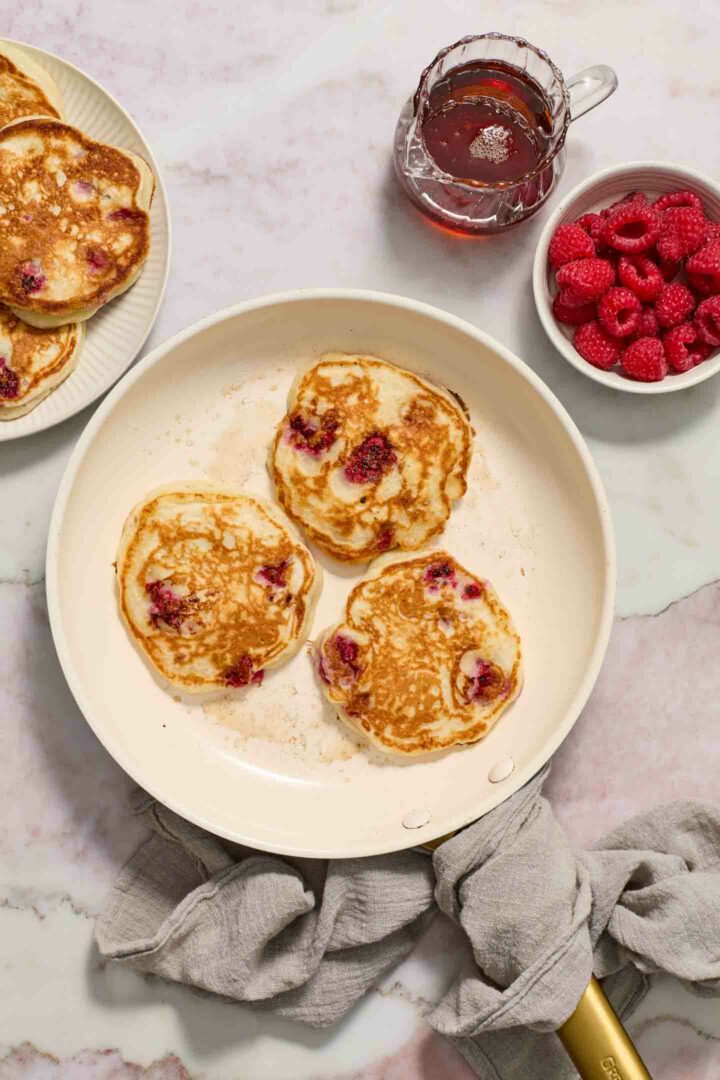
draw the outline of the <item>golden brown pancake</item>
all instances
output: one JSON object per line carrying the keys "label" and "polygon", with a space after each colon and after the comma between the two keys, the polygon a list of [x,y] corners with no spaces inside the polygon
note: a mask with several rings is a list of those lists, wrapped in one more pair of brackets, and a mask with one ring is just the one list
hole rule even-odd
{"label": "golden brown pancake", "polygon": [[489,583],[470,573],[445,551],[437,550],[410,556],[395,555],[376,560],[368,576],[355,586],[347,599],[344,620],[323,634],[318,653],[318,668],[324,693],[342,719],[384,752],[406,755],[428,753],[483,739],[522,687],[522,647],[509,615]]}
{"label": "golden brown pancake", "polygon": [[289,395],[287,414],[279,426],[270,449],[269,467],[279,502],[293,519],[303,526],[309,537],[338,559],[348,561],[369,560],[384,550],[419,548],[444,528],[453,501],[464,494],[472,446],[472,428],[460,404],[448,391],[379,358],[363,355],[329,354],[297,377]]}
{"label": "golden brown pancake", "polygon": [[18,46],[0,42],[0,128],[23,116],[46,116],[62,118],[62,99],[58,88],[48,73]]}
{"label": "golden brown pancake", "polygon": [[70,323],[58,328],[41,329],[25,324],[8,309],[0,306],[0,420],[11,420],[25,414],[34,408],[66,378],[78,363],[85,327],[80,323]]}
{"label": "golden brown pancake", "polygon": [[84,320],[135,281],[149,252],[150,238],[149,207],[155,181],[146,163],[132,153],[94,141],[75,128],[55,120],[36,118],[14,122],[0,131],[0,299],[25,321],[40,327]]}
{"label": "golden brown pancake", "polygon": [[121,615],[138,647],[155,668],[170,684],[192,693],[247,686],[261,682],[264,670],[291,658],[306,638],[321,585],[321,572],[289,521],[268,502],[232,491],[200,485],[174,485],[153,490],[130,514],[123,529],[116,565]]}

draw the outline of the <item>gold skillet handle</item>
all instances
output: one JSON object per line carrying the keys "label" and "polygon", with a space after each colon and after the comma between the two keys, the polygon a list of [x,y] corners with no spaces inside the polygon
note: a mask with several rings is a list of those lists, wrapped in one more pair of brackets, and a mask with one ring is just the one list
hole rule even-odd
{"label": "gold skillet handle", "polygon": [[596,978],[593,976],[582,996],[575,1011],[565,1023],[558,1029],[557,1034],[583,1080],[653,1080]]}
{"label": "gold skillet handle", "polygon": [[[596,977],[592,977],[574,1012],[558,1030],[557,1034],[582,1080],[653,1080]],[[425,851],[431,852],[454,834],[449,834],[421,845]]]}

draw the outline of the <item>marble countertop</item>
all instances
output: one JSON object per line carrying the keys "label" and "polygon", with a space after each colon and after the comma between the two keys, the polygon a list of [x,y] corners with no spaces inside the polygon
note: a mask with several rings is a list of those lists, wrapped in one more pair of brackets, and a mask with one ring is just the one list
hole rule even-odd
{"label": "marble countertop", "polygon": [[[593,0],[529,0],[505,5],[488,26],[471,0],[308,0],[237,4],[224,0],[38,2],[5,11],[1,33],[59,53],[103,83],[133,115],[155,150],[168,186],[174,227],[174,261],[166,300],[147,348],[214,309],[251,296],[302,286],[356,286],[405,294],[440,306],[477,324],[527,360],[564,402],[590,444],[610,495],[619,551],[618,616],[608,656],[589,706],[557,757],[549,794],[574,841],[588,842],[632,812],[673,796],[717,797],[720,751],[715,704],[720,694],[716,639],[720,608],[720,508],[718,504],[720,377],[687,392],[648,399],[608,391],[570,368],[550,347],[534,311],[530,282],[533,248],[549,207],[529,223],[493,240],[462,241],[430,228],[407,204],[392,177],[389,150],[395,119],[423,66],[441,46],[469,33],[492,29],[520,33],[545,48],[566,74],[600,61],[616,67],[621,86],[613,98],[571,128],[561,194],[596,169],[630,159],[665,159],[718,174],[716,57],[718,17],[713,0],[683,6],[672,0],[609,6]],[[332,1032],[312,1032],[197,996],[190,991],[99,964],[92,948],[92,921],[119,866],[142,838],[125,805],[129,781],[94,739],[64,684],[48,628],[43,579],[47,524],[62,470],[91,409],[57,428],[1,447],[0,466],[0,709],[4,731],[4,779],[0,794],[0,1079],[296,1080],[340,1077],[357,1080],[467,1080],[470,1072],[455,1051],[427,1028],[422,1017],[454,975],[459,945],[450,926],[438,921],[416,952]],[[707,1080],[720,1074],[720,1015],[716,1001],[697,999],[668,979],[661,979],[630,1025],[654,1077],[666,1080]]]}

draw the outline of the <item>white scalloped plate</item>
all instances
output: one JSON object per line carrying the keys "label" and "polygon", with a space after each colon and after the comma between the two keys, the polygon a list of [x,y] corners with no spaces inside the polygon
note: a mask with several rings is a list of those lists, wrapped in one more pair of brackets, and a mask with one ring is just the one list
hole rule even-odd
{"label": "white scalloped plate", "polygon": [[[80,437],[61,484],[50,527],[47,572],[50,620],[59,656],[77,703],[108,750],[135,780],[179,814],[220,835],[258,848],[308,856],[360,856],[407,847],[454,830],[495,806],[536,772],[566,736],[590,692],[606,648],[614,601],[614,551],[609,512],[600,480],[582,437],[559,402],[527,366],[477,328],[435,308],[402,297],[340,289],[303,291],[255,300],[220,312],[183,331],[145,357],[104,400]],[[467,404],[477,433],[467,495],[456,505],[440,542],[474,571],[491,579],[512,614],[524,642],[526,680],[523,692],[482,743],[426,759],[398,760],[357,745],[324,702],[306,649],[267,675],[263,685],[206,704],[166,690],[132,645],[118,615],[112,564],[124,519],[134,504],[152,487],[180,480],[226,483],[267,497],[270,493],[265,454],[275,426],[285,412],[287,392],[297,371],[327,350],[376,353],[453,388]],[[339,620],[345,599],[364,568],[340,567],[321,555],[325,580],[311,636]]]}
{"label": "white scalloped plate", "polygon": [[10,39],[0,39],[21,48],[46,69],[58,85],[63,96],[66,120],[98,140],[136,152],[147,160],[155,174],[156,187],[151,210],[151,251],[139,279],[129,290],[107,305],[86,323],[87,333],[78,365],[65,381],[33,410],[18,419],[0,423],[0,443],[44,430],[69,418],[97,399],[122,375],[140,351],[154,323],[166,287],[170,258],[170,220],[166,193],[155,158],[135,123],[113,97],[92,79],[70,63],[44,50]]}

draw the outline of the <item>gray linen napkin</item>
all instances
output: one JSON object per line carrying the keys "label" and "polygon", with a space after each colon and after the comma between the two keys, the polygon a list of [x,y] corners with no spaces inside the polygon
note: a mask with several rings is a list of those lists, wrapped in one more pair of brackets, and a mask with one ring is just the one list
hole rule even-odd
{"label": "gray linen napkin", "polygon": [[576,1075],[553,1032],[572,1013],[594,970],[622,1016],[640,1000],[651,972],[668,971],[699,993],[720,993],[720,807],[680,800],[634,818],[586,852],[572,852],[541,791],[546,769],[510,799],[438,848],[432,859],[416,851],[356,860],[303,860],[261,854],[224,843],[178,817],[141,791],[135,805],[153,833],[121,872],[97,924],[96,939],[103,957],[318,1027],[335,1022],[412,948],[439,908],[465,931],[475,959],[428,1018],[432,1026],[452,1040],[483,1080],[569,1078]]}

